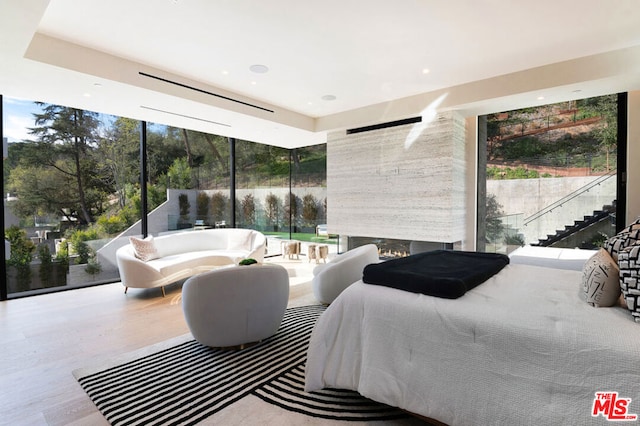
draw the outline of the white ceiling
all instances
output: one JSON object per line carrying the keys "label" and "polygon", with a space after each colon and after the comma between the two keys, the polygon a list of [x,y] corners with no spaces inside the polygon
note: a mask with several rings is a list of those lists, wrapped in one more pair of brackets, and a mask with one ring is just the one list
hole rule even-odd
{"label": "white ceiling", "polygon": [[[541,0],[525,2],[494,0],[325,0],[321,2],[233,0],[0,0],[0,94],[61,104],[291,148],[324,142],[329,131],[416,116],[434,102],[439,109],[456,109],[466,116],[601,94],[640,89],[640,8],[637,0]],[[253,73],[249,67],[256,64],[268,66],[267,73]],[[336,99],[323,100],[329,94]]]}

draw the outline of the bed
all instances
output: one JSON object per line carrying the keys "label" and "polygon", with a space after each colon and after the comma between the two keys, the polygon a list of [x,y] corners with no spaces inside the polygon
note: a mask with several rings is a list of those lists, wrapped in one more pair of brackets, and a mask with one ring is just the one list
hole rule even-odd
{"label": "bed", "polygon": [[449,425],[497,425],[606,424],[601,408],[597,417],[592,416],[595,392],[618,392],[619,398],[631,398],[628,413],[640,413],[640,327],[622,304],[608,308],[594,308],[585,302],[581,272],[520,264],[509,264],[488,280],[455,299],[442,298],[359,282],[348,287],[327,309],[318,321],[312,334],[307,356],[305,387],[307,391],[331,388],[352,389],[367,397]]}

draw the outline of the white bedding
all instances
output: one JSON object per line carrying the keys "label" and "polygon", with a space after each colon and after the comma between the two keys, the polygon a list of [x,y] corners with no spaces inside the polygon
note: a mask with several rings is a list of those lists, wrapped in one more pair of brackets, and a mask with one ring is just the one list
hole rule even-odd
{"label": "white bedding", "polygon": [[625,307],[595,308],[587,304],[582,293],[581,272],[524,265],[509,265],[495,276],[458,299],[452,300],[433,297],[357,282],[344,291],[328,308],[318,321],[311,338],[306,368],[306,391],[327,387],[352,389],[367,397],[452,425],[503,425],[607,424],[605,418],[590,416],[596,391],[617,391],[620,397],[631,398],[629,413],[640,414],[640,328]]}

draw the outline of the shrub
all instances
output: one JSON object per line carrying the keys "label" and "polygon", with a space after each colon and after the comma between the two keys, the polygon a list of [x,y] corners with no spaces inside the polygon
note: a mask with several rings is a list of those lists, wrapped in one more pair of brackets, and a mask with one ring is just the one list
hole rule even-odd
{"label": "shrub", "polygon": [[183,220],[188,220],[189,216],[190,208],[190,203],[188,199],[188,195],[184,193],[180,193],[178,197],[179,205],[179,211],[180,219]]}
{"label": "shrub", "polygon": [[224,220],[225,216],[225,212],[227,204],[228,198],[222,192],[218,191],[211,195],[211,213],[215,220]]}
{"label": "shrub", "polygon": [[72,247],[78,256],[77,263],[80,264],[87,264],[91,255],[92,251],[90,247],[86,242],[91,240],[95,240],[99,238],[97,230],[93,228],[91,228],[84,230],[76,230],[72,232],[70,239]]}
{"label": "shrub", "polygon": [[241,202],[241,207],[243,216],[245,221],[244,225],[248,226],[254,224],[255,220],[255,202],[254,198],[252,194],[246,194]]}
{"label": "shrub", "polygon": [[302,204],[302,217],[304,221],[305,225],[310,226],[315,224],[317,219],[318,211],[318,203],[316,198],[311,194],[307,194],[303,197]]}
{"label": "shrub", "polygon": [[111,235],[119,233],[125,230],[128,226],[126,219],[119,214],[115,215],[107,216],[101,216],[97,219],[96,224],[101,230],[104,234]]}
{"label": "shrub", "polygon": [[196,200],[196,211],[197,217],[203,219],[208,216],[209,208],[209,202],[210,200],[208,195],[204,192],[198,192]]}
{"label": "shrub", "polygon": [[266,213],[268,224],[273,225],[277,231],[279,215],[279,209],[280,199],[274,193],[269,193],[266,197]]}

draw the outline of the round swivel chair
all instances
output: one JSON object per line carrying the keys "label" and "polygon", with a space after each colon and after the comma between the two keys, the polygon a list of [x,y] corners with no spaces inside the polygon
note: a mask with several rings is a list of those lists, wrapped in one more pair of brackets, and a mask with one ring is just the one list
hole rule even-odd
{"label": "round swivel chair", "polygon": [[279,328],[288,302],[289,292],[289,278],[286,269],[279,265],[251,265],[249,266],[237,266],[217,269],[191,277],[185,281],[182,291],[182,306],[187,324],[195,339],[204,345],[212,347],[243,347],[248,344],[260,341],[275,334]]}

